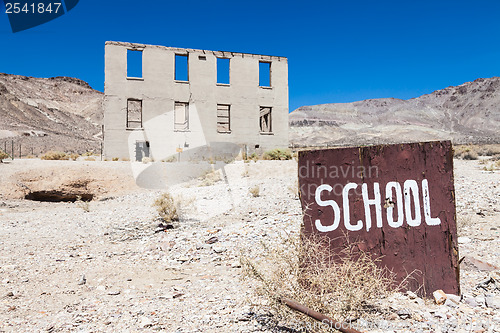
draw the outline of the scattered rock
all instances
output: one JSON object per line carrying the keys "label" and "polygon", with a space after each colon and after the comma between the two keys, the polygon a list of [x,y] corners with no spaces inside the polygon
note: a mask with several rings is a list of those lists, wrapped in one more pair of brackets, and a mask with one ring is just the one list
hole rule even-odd
{"label": "scattered rock", "polygon": [[446,294],[446,298],[452,302],[456,304],[459,304],[462,298],[462,297],[457,295],[451,294]]}
{"label": "scattered rock", "polygon": [[410,310],[406,309],[402,309],[398,311],[397,310],[397,315],[402,319],[408,319],[411,317],[411,313]]}
{"label": "scattered rock", "polygon": [[153,321],[149,318],[144,316],[139,319],[139,326],[142,328],[147,328],[152,326],[153,325]]}
{"label": "scattered rock", "polygon": [[108,291],[108,295],[110,295],[115,296],[120,294],[120,291],[116,290],[114,291]]}
{"label": "scattered rock", "polygon": [[440,305],[444,304],[447,298],[446,294],[441,290],[437,290],[433,292],[433,296],[436,304]]}
{"label": "scattered rock", "polygon": [[223,253],[227,251],[227,249],[221,246],[214,246],[213,249],[214,252],[219,254]]}
{"label": "scattered rock", "polygon": [[463,237],[458,237],[458,243],[461,244],[467,244],[471,242],[471,239],[469,237],[461,236]]}
{"label": "scattered rock", "polygon": [[78,285],[85,285],[87,280],[86,279],[85,275],[83,274],[80,278],[78,282]]}
{"label": "scattered rock", "polygon": [[205,241],[206,244],[213,244],[217,242],[218,242],[218,237],[214,236]]}
{"label": "scattered rock", "polygon": [[485,298],[485,302],[486,306],[493,309],[500,310],[500,297],[498,296],[489,296]]}
{"label": "scattered rock", "polygon": [[413,292],[409,290],[406,293],[406,294],[409,298],[410,299],[416,299],[418,296]]}

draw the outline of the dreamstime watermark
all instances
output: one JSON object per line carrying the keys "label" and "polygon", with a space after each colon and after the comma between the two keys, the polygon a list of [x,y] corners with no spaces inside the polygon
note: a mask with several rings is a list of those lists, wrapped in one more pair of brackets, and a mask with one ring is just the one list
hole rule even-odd
{"label": "dreamstime watermark", "polygon": [[[330,184],[331,188],[330,193],[335,196],[342,196],[346,181],[347,180],[361,184],[367,179],[375,179],[379,177],[379,167],[375,166],[365,167],[366,166],[343,165],[339,166],[335,165],[316,165],[307,160],[305,164],[298,167],[298,173],[299,179],[309,181],[299,181],[300,193],[310,196],[312,198],[318,187],[322,184]],[[352,189],[352,194],[360,196],[362,195],[362,186]]]}
{"label": "dreamstime watermark", "polygon": [[78,4],[79,0],[3,0],[4,6],[3,11],[8,17],[11,27],[13,33],[18,32],[32,28],[48,22],[57,18],[65,14],[74,8]]}
{"label": "dreamstime watermark", "polygon": [[321,321],[299,321],[297,320],[289,321],[284,325],[289,329],[301,332],[317,331],[321,329],[325,330],[338,331],[341,329],[352,329],[360,331],[375,330],[407,332],[410,329],[417,332],[432,332],[441,331],[446,332],[452,330],[460,330],[468,333],[477,331],[496,332],[500,329],[500,325],[491,320],[485,319],[477,319],[473,318],[468,322],[451,322],[447,323],[437,322],[420,322],[398,321],[378,320],[370,321],[361,319],[351,322],[332,322],[328,320]]}

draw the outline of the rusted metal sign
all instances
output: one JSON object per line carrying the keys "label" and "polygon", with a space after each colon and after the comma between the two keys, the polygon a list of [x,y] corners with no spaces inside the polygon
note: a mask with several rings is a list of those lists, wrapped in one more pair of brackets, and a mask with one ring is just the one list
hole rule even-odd
{"label": "rusted metal sign", "polygon": [[327,236],[331,241],[332,252],[345,241],[358,242],[359,249],[381,258],[380,265],[392,269],[397,275],[398,281],[402,281],[412,272],[412,278],[408,280],[408,289],[427,296],[437,289],[441,289],[448,293],[458,294],[460,290],[453,175],[453,153],[450,141],[433,142],[308,151],[299,152],[299,182],[301,201],[304,214],[304,235]]}

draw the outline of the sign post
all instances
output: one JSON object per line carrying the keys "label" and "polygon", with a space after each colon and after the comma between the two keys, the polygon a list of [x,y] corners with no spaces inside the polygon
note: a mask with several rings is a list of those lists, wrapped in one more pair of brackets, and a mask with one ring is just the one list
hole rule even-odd
{"label": "sign post", "polygon": [[301,202],[304,214],[303,232],[305,236],[327,236],[331,241],[332,252],[344,241],[356,242],[359,249],[381,259],[379,265],[387,267],[395,273],[399,283],[409,276],[407,289],[429,297],[436,289],[442,289],[447,293],[460,294],[453,171],[453,153],[450,141],[433,142],[332,149],[300,152],[298,173]]}

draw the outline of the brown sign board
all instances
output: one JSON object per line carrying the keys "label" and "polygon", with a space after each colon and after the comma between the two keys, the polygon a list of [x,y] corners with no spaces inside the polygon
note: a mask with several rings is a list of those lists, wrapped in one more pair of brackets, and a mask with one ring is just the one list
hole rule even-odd
{"label": "brown sign board", "polygon": [[330,240],[331,251],[337,251],[343,241],[356,242],[359,249],[380,258],[379,265],[392,269],[400,283],[412,272],[412,278],[408,280],[407,289],[428,297],[436,290],[441,289],[447,293],[460,294],[453,169],[453,152],[450,140],[437,142],[414,143],[305,151],[299,152],[299,164],[298,168],[300,195],[304,216],[303,232],[305,236],[327,236]]}

